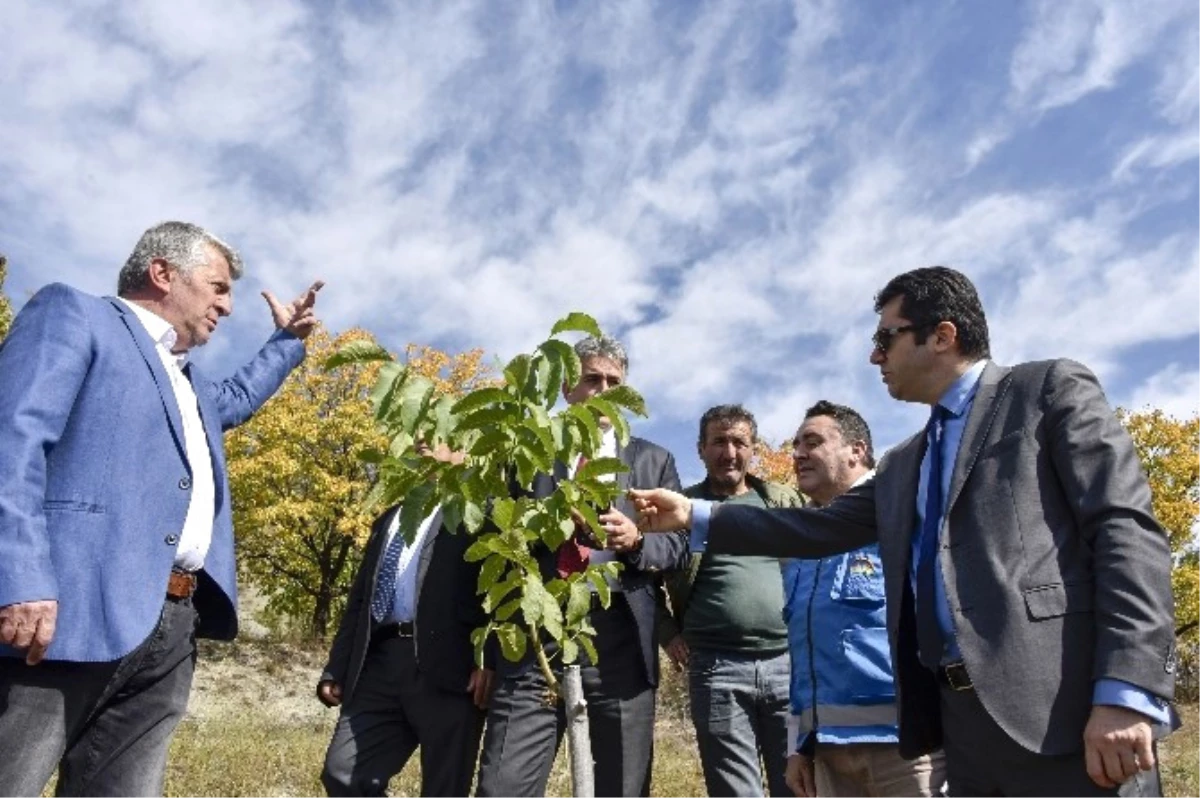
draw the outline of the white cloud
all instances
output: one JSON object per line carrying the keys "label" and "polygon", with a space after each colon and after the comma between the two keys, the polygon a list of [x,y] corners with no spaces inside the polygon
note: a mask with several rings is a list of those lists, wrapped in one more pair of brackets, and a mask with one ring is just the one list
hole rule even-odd
{"label": "white cloud", "polygon": [[[1196,9],[1185,3],[1030,3],[1015,29],[993,31],[968,3],[945,15],[903,5],[866,11],[843,3],[533,5],[510,8],[478,2],[332,7],[290,2],[205,4],[99,3],[71,15],[51,4],[17,1],[6,6],[5,69],[0,75],[0,245],[13,261],[8,290],[16,298],[52,279],[106,292],[140,231],[159,218],[187,218],[209,226],[244,250],[249,267],[234,316],[202,358],[230,362],[265,336],[267,317],[254,294],[264,286],[288,296],[322,275],[321,313],[333,329],[366,326],[395,349],[412,340],[452,348],[480,346],[505,358],[535,343],[568,309],[586,310],[628,341],[634,379],[654,411],[645,434],[688,434],[671,442],[689,454],[692,421],[712,403],[743,400],[771,438],[789,437],[805,407],[820,397],[852,404],[866,415],[883,447],[919,426],[920,411],[888,400],[867,360],[874,293],[898,271],[939,262],[963,269],[980,286],[1000,360],[1069,355],[1093,364],[1119,396],[1139,391],[1137,373],[1167,372],[1178,356],[1156,352],[1197,336],[1196,179],[1184,168],[1196,155]],[[1131,368],[1131,351],[1154,361]],[[1112,105],[1081,101],[1111,93]]]}
{"label": "white cloud", "polygon": [[1159,409],[1169,416],[1179,419],[1190,419],[1200,413],[1200,373],[1194,368],[1189,368],[1173,362],[1164,369],[1154,374],[1134,390],[1122,404],[1129,409],[1136,412],[1148,409]]}

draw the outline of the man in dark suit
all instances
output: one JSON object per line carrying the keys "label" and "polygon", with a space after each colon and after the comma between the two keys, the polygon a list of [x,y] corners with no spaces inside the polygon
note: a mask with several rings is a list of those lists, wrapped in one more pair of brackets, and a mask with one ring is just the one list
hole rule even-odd
{"label": "man in dark suit", "polygon": [[1130,440],[1108,405],[1093,374],[1076,362],[1057,360],[1002,367],[990,362],[986,319],[974,287],[964,275],[942,266],[904,273],[889,282],[875,300],[880,319],[871,356],[893,398],[933,405],[930,425],[883,456],[874,480],[851,489],[822,509],[776,510],[703,505],[659,490],[637,496],[647,524],[662,530],[692,525],[692,546],[716,551],[810,557],[828,556],[878,540],[885,577],[889,639],[898,687],[901,755],[912,758],[943,745],[952,794],[1150,794],[1159,790],[1153,739],[1169,720],[1175,659],[1168,542],[1151,512],[1149,487]]}
{"label": "man in dark suit", "polygon": [[[342,707],[326,757],[321,779],[329,795],[385,795],[389,780],[402,769],[417,747],[421,748],[422,795],[465,796],[470,792],[492,677],[492,672],[474,667],[470,633],[487,622],[476,591],[480,565],[463,560],[471,539],[461,528],[456,535],[442,526],[440,509],[424,521],[410,545],[398,534],[400,509],[397,505],[376,519],[317,690],[318,698],[328,706]],[[433,456],[445,460],[461,460],[443,446]]]}
{"label": "man in dark suit", "polygon": [[[618,558],[625,566],[613,585],[612,602],[605,610],[594,597],[590,620],[596,629],[597,664],[582,662],[582,680],[587,707],[597,795],[649,795],[658,664],[655,628],[659,569],[680,567],[686,560],[686,537],[657,535],[643,540],[633,521],[633,506],[623,497],[600,518],[609,537],[607,550],[584,549],[582,556],[592,563]],[[531,652],[517,663],[498,659],[499,681],[489,709],[478,788],[479,796],[543,796],[553,761],[565,729],[565,715],[561,702],[549,706],[545,700],[546,682]],[[604,441],[599,456],[619,457],[631,470],[615,477],[622,492],[631,487],[681,489],[672,454],[651,442],[634,437],[622,447],[606,419]],[[628,363],[623,347],[611,338],[585,338],[575,346],[583,367],[579,384],[562,388],[567,403],[576,403],[624,382]],[[537,557],[547,581],[578,565],[576,541],[569,540],[557,551],[542,550]],[[558,482],[572,472],[561,465],[555,476],[540,476],[533,487],[536,496],[549,496]]]}
{"label": "man in dark suit", "polygon": [[232,283],[242,275],[241,259],[230,247],[196,225],[167,221],[145,232],[119,275],[118,297],[94,297],[57,283],[40,290],[20,312],[0,351],[0,751],[0,792],[37,795],[58,766],[58,794],[161,795],[169,738],[184,713],[193,675],[196,636],[229,639],[236,634],[236,582],[230,500],[221,433],[249,419],[305,357],[303,340],[317,323],[312,308],[320,283],[286,307],[264,292],[278,329],[250,363],[225,382],[208,381],[185,359],[188,351],[207,342],[221,318],[232,312]]}

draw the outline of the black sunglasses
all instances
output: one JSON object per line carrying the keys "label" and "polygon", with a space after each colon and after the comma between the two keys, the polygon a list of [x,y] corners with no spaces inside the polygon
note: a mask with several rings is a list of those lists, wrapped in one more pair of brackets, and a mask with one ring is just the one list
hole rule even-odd
{"label": "black sunglasses", "polygon": [[872,336],[872,341],[874,346],[874,350],[884,354],[888,352],[895,338],[901,334],[906,332],[918,330],[927,325],[915,324],[908,324],[899,326],[878,328]]}

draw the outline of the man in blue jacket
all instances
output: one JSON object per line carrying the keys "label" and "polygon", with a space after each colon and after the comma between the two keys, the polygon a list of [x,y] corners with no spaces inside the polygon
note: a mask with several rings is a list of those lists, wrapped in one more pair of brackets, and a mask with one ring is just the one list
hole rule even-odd
{"label": "man in blue jacket", "polygon": [[187,351],[206,343],[221,319],[232,312],[232,283],[242,275],[242,261],[229,246],[194,224],[167,221],[146,231],[120,273],[117,297],[94,297],[58,283],[43,288],[22,308],[0,350],[0,746],[0,793],[37,795],[58,766],[58,795],[161,795],[169,738],[185,710],[194,668],[196,636],[229,639],[236,634],[236,582],[230,500],[221,433],[249,419],[305,356],[303,340],[317,323],[313,308],[320,281],[289,306],[264,293],[278,329],[249,363],[224,382],[207,381],[186,359]]}
{"label": "man in blue jacket", "polygon": [[[939,751],[909,761],[899,755],[896,700],[886,626],[885,592],[877,543],[847,553],[814,560],[789,560],[784,564],[785,610],[791,654],[791,713],[787,783],[800,796],[875,796],[940,795],[945,781],[944,755]],[[819,508],[873,475],[874,459],[870,431],[862,417],[849,407],[822,400],[810,408],[793,441],[793,464],[800,489]]]}

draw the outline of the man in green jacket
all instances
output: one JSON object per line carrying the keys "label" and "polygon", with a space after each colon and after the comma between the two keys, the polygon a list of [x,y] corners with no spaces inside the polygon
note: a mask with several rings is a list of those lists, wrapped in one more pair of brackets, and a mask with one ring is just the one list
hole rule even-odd
{"label": "man in green jacket", "polygon": [[[782,618],[784,599],[778,559],[763,557],[738,557],[708,553],[692,555],[688,569],[669,575],[666,582],[670,612],[660,611],[659,639],[675,666],[687,669],[690,701],[708,795],[712,796],[763,795],[764,772],[771,795],[790,795],[785,780],[789,677],[787,628]],[[708,473],[704,481],[685,489],[685,496],[764,507],[799,506],[799,495],[789,487],[766,482],[748,473],[758,429],[753,415],[739,405],[722,405],[711,408],[700,418],[698,451]]]}

